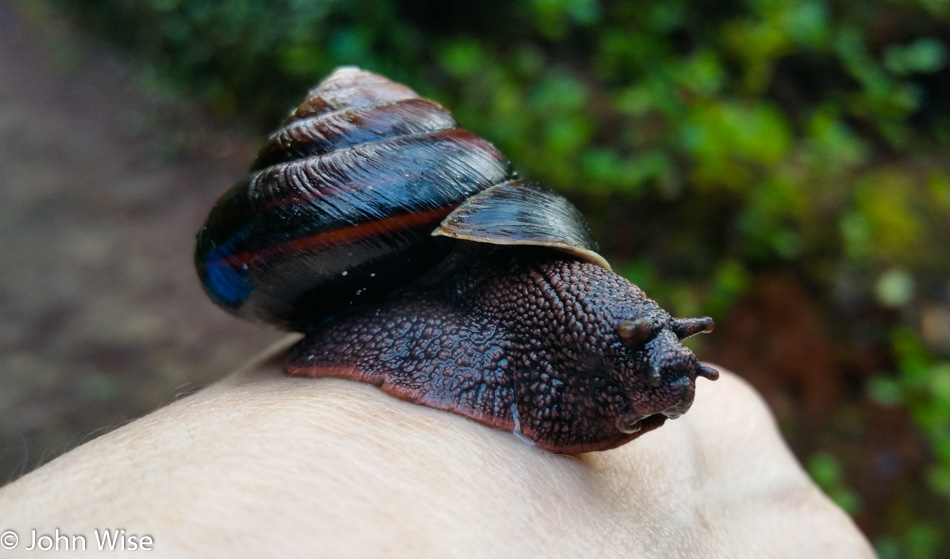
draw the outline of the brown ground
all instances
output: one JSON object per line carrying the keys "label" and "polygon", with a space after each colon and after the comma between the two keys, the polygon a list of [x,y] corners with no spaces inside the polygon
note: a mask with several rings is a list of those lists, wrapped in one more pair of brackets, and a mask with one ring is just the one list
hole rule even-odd
{"label": "brown ground", "polygon": [[0,326],[0,484],[77,445],[229,372],[280,334],[233,319],[213,306],[202,293],[190,260],[195,234],[216,196],[243,174],[253,151],[247,135],[208,126],[197,111],[164,106],[135,84],[129,63],[87,45],[77,49],[77,39],[55,23],[26,17],[5,3],[0,3]]}

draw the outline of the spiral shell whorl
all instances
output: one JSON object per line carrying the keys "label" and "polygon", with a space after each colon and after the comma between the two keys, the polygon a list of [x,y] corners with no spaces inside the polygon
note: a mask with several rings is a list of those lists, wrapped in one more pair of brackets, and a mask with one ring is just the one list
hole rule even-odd
{"label": "spiral shell whorl", "polygon": [[310,91],[304,100],[290,115],[289,120],[301,119],[338,110],[384,104],[405,99],[418,98],[418,94],[409,87],[394,82],[383,76],[364,71],[354,66],[339,67],[316,87]]}

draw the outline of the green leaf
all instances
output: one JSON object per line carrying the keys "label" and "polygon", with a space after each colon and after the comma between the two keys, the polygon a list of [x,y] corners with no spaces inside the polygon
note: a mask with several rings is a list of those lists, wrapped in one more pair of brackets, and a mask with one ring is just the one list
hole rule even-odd
{"label": "green leaf", "polygon": [[893,73],[900,75],[915,73],[935,73],[944,67],[947,56],[946,46],[935,38],[923,38],[904,46],[892,45],[887,48],[884,54],[884,63],[886,68]]}

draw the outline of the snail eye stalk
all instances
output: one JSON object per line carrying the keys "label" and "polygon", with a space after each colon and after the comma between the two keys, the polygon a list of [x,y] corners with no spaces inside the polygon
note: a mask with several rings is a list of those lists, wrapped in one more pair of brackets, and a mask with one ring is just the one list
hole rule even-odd
{"label": "snail eye stalk", "polygon": [[703,317],[699,318],[680,318],[675,320],[673,326],[673,331],[680,340],[684,339],[700,333],[708,333],[713,331],[715,325],[711,317]]}
{"label": "snail eye stalk", "polygon": [[617,325],[616,329],[618,334],[626,345],[630,347],[637,347],[644,344],[654,337],[654,332],[653,326],[649,320],[642,316],[636,316],[623,321]]}

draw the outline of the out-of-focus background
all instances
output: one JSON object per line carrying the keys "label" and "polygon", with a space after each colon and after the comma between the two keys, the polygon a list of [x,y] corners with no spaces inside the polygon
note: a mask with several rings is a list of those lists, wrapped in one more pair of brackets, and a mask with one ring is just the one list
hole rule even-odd
{"label": "out-of-focus background", "polygon": [[0,480],[10,480],[68,449],[221,377],[281,334],[233,320],[203,298],[190,261],[194,235],[215,198],[243,175],[261,138],[311,86],[338,64],[355,64],[387,75],[448,106],[464,126],[495,142],[525,176],[559,190],[578,203],[614,267],[678,315],[712,315],[718,330],[692,343],[700,356],[741,373],[766,396],[789,443],[816,481],[856,519],[883,558],[950,555],[950,172],[950,1],[738,0],[732,2],[545,0],[518,2],[187,0],[16,0],[0,6]]}

